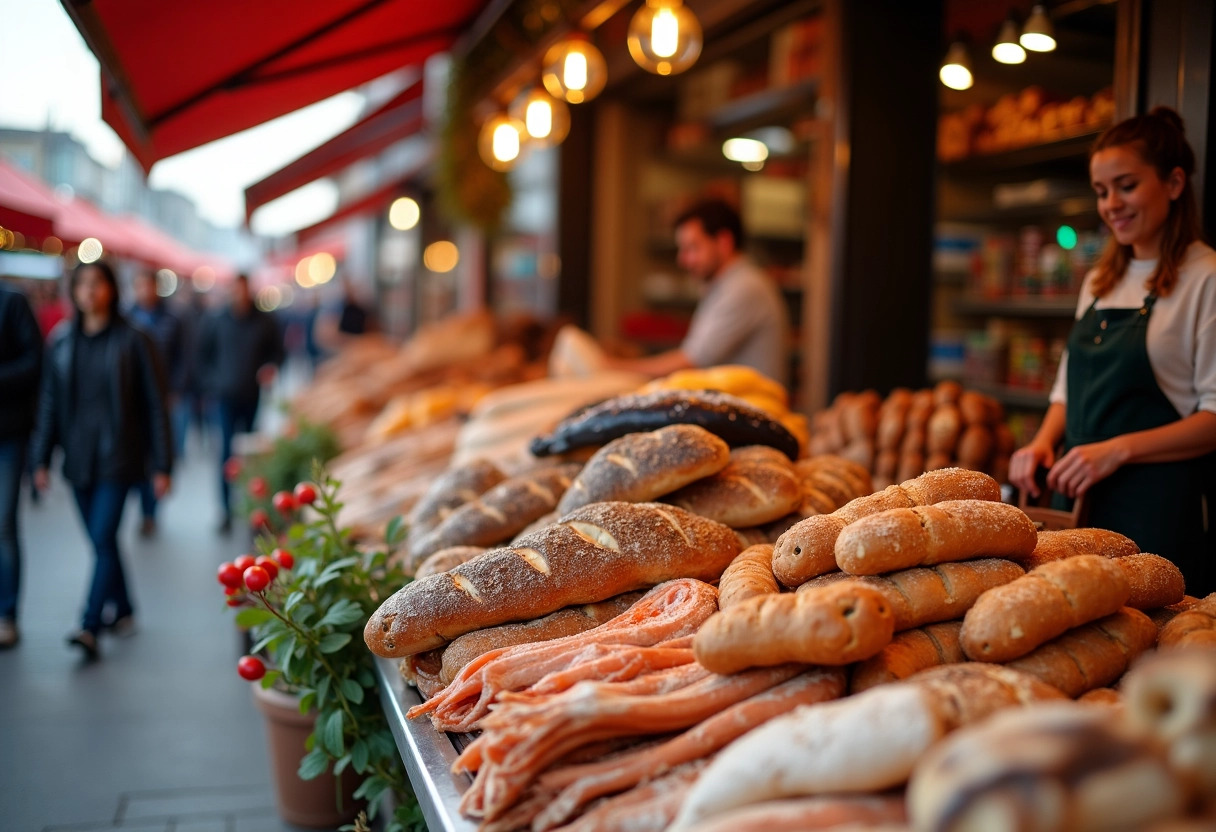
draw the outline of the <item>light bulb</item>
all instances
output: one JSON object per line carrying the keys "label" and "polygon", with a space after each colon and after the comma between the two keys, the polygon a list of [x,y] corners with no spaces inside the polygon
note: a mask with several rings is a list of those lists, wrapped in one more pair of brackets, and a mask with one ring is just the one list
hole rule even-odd
{"label": "light bulb", "polygon": [[763,142],[750,138],[731,138],[724,142],[722,149],[724,156],[729,160],[739,162],[745,165],[761,165],[769,157],[769,149]]}
{"label": "light bulb", "polygon": [[1026,60],[1025,50],[1018,42],[1017,26],[1011,18],[1007,18],[1001,27],[997,40],[992,49],[992,57],[999,62],[1006,64],[1020,64]]}
{"label": "light bulb", "polygon": [[510,169],[518,159],[523,148],[524,132],[525,128],[522,122],[508,115],[500,113],[486,121],[482,127],[479,139],[479,152],[484,162],[493,169],[503,171]]}
{"label": "light bulb", "polygon": [[585,35],[578,34],[556,44],[546,52],[542,80],[545,87],[553,97],[574,104],[584,103],[591,100],[602,91],[607,79],[607,69],[604,57]]}
{"label": "light bulb", "polygon": [[78,251],[78,258],[81,263],[92,263],[97,261],[101,256],[103,252],[103,247],[100,241],[94,237],[88,237],[79,244]]}
{"label": "light bulb", "polygon": [[1054,34],[1054,28],[1043,6],[1035,4],[1019,39],[1021,45],[1027,50],[1039,52],[1046,52],[1054,50],[1057,44]]}
{"label": "light bulb", "polygon": [[391,204],[388,216],[389,222],[394,229],[402,231],[414,228],[420,220],[420,208],[417,202],[409,197],[400,197]]}
{"label": "light bulb", "polygon": [[973,83],[973,78],[970,68],[970,61],[965,47],[961,41],[956,41],[951,45],[944,62],[939,72],[939,77],[943,84],[953,89],[960,90],[969,89]]}
{"label": "light bulb", "polygon": [[532,101],[526,106],[524,123],[529,136],[541,139],[548,138],[552,132],[553,122],[552,107],[545,101]]}
{"label": "light bulb", "polygon": [[700,54],[703,42],[702,28],[695,15],[679,0],[649,0],[635,13],[629,24],[627,42],[630,53],[638,65],[650,72],[661,75],[669,75],[681,72],[693,65]]}
{"label": "light bulb", "polygon": [[493,156],[499,161],[505,163],[513,162],[518,156],[520,151],[520,138],[518,130],[512,125],[503,123],[496,126],[493,131],[492,138]]}
{"label": "light bulb", "polygon": [[567,54],[563,62],[562,83],[570,91],[582,92],[586,88],[588,73],[586,56],[580,52],[572,52]]}
{"label": "light bulb", "polygon": [[509,113],[523,125],[528,143],[537,147],[550,147],[559,144],[568,134],[570,126],[569,108],[565,101],[552,97],[544,88],[536,87],[521,95],[511,106]]}

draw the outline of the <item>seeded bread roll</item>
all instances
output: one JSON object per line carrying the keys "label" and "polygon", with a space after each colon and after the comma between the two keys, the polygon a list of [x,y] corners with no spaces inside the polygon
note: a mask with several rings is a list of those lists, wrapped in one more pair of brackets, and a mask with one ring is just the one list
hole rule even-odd
{"label": "seeded bread roll", "polygon": [[421,579],[440,572],[445,572],[487,551],[485,547],[469,546],[456,546],[443,549],[427,557],[415,571],[414,579]]}
{"label": "seeded bread roll", "polygon": [[752,667],[771,666],[792,662],[829,665],[844,665],[873,656],[892,639],[894,618],[883,594],[869,587],[847,584],[822,587],[815,592],[760,595],[716,614],[703,624],[692,642],[698,663],[715,673],[730,674]]}
{"label": "seeded bread roll", "polygon": [[462,635],[442,649],[442,664],[437,676],[444,685],[449,684],[466,664],[492,650],[516,645],[548,641],[584,632],[602,624],[624,612],[645,593],[638,591],[623,594],[599,603],[568,607],[535,620],[487,628]]}
{"label": "seeded bread roll", "polygon": [[855,694],[875,686],[905,679],[922,670],[941,665],[959,663],[967,660],[960,647],[958,637],[962,621],[948,621],[897,633],[891,642],[876,655],[856,665],[851,676],[850,692]]}
{"label": "seeded bread roll", "polygon": [[1007,584],[984,593],[965,616],[961,637],[964,652],[975,661],[1007,662],[1024,655],[1064,632],[1115,612],[1126,603],[1132,591],[1124,571],[1117,562],[1094,555],[1080,556],[1046,564]]}
{"label": "seeded bread roll", "polygon": [[1112,558],[1122,557],[1139,553],[1139,548],[1134,541],[1116,532],[1093,528],[1071,529],[1039,532],[1035,549],[1030,557],[1025,563],[1027,569],[1033,569],[1046,563],[1071,557],[1081,554],[1094,554]]}
{"label": "seeded bread roll", "polygon": [[947,469],[939,472],[927,473],[877,493],[855,499],[829,514],[810,517],[794,526],[778,541],[774,554],[774,573],[785,586],[795,587],[812,577],[837,569],[834,546],[842,530],[850,524],[868,516],[892,509],[960,499],[1000,500],[1000,486],[986,474],[958,469]]}
{"label": "seeded bread roll", "polygon": [[431,649],[468,632],[513,621],[534,619],[568,606],[598,602],[619,594],[681,577],[715,582],[741,549],[735,533],[727,527],[670,505],[605,502],[585,506],[563,517],[561,521],[521,540],[516,547],[493,550],[451,570],[408,584],[385,601],[369,620],[364,635],[369,648],[379,656],[398,657]]}
{"label": "seeded bread roll", "polygon": [[442,549],[460,545],[489,546],[506,541],[535,520],[553,510],[581,467],[576,462],[538,469],[503,481],[473,501],[462,505],[451,513],[431,532],[411,542],[410,549],[411,557],[419,561]]}
{"label": "seeded bread roll", "polygon": [[779,593],[779,588],[771,568],[773,546],[769,544],[752,545],[736,557],[723,573],[719,585],[719,609],[724,610],[737,605],[753,597]]}
{"label": "seeded bread roll", "polygon": [[1123,569],[1131,588],[1131,594],[1125,605],[1142,610],[1152,610],[1181,602],[1185,596],[1185,579],[1177,566],[1167,559],[1153,554],[1136,554],[1115,559],[1114,563]]}
{"label": "seeded bread roll", "polygon": [[767,446],[751,446],[730,452],[730,463],[718,472],[690,484],[666,496],[664,501],[735,528],[744,528],[771,522],[792,512],[800,505],[803,495],[801,484],[790,461],[783,453]]}
{"label": "seeded bread roll", "polygon": [[1005,559],[989,558],[971,561],[908,569],[881,576],[853,576],[843,572],[829,573],[812,579],[798,588],[798,592],[811,591],[816,587],[845,582],[870,586],[883,593],[893,611],[896,632],[923,626],[927,624],[961,618],[987,590],[1006,584],[1021,577],[1025,571],[1018,565]]}
{"label": "seeded bread roll", "polygon": [[594,454],[563,496],[558,506],[559,513],[564,514],[586,504],[604,501],[642,502],[654,499],[722,470],[730,462],[730,450],[725,441],[697,425],[675,424],[654,431],[628,434],[611,441]]}
{"label": "seeded bread roll", "polygon": [[863,518],[843,529],[835,542],[835,561],[846,573],[871,575],[916,566],[985,557],[1002,557],[1018,560],[1028,557],[1034,548],[1037,534],[1033,523],[1018,507],[984,500],[948,500],[937,504],[895,509]]}

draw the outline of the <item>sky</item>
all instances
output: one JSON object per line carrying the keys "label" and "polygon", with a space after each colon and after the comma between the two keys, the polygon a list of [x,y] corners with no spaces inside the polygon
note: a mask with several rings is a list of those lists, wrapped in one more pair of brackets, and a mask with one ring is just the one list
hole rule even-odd
{"label": "sky", "polygon": [[[7,79],[0,93],[0,126],[30,129],[52,128],[69,132],[88,148],[94,158],[112,168],[122,156],[123,143],[100,118],[99,65],[57,0],[0,0],[0,78]],[[346,92],[259,126],[156,163],[148,180],[153,187],[175,190],[193,199],[201,215],[220,226],[238,226],[244,219],[243,189],[354,124],[364,103],[360,93]],[[323,179],[271,203],[254,215],[254,231],[269,234],[284,234],[324,218],[336,208],[338,194],[333,184]]]}

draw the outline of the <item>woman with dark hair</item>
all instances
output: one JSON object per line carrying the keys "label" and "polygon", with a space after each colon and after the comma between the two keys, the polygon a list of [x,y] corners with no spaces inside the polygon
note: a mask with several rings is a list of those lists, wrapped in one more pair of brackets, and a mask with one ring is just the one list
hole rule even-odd
{"label": "woman with dark hair", "polygon": [[[115,274],[108,264],[102,262],[77,265],[70,278],[70,294],[75,310],[74,320],[59,325],[48,343],[33,454],[39,488],[46,488],[51,453],[57,444],[63,448],[63,474],[72,487],[86,531],[94,549],[95,563],[80,630],[69,636],[69,643],[82,649],[89,659],[98,657],[97,638],[103,626],[111,626],[119,635],[133,632],[133,610],[118,549],[118,534],[127,493],[133,484],[147,477],[150,460],[153,485],[158,497],[169,493],[172,449],[166,405],[166,386],[149,338],[126,322],[119,312],[119,292]],[[103,620],[110,606],[113,618]]]}
{"label": "woman with dark hair", "polygon": [[1191,177],[1196,160],[1177,112],[1163,107],[1112,126],[1097,139],[1090,156],[1090,173],[1101,217],[1113,234],[1096,268],[1087,275],[1079,301],[1076,321],[1051,394],[1051,405],[1035,438],[1012,456],[1010,479],[1015,486],[1037,495],[1036,472],[1041,465],[1050,468],[1046,484],[1064,498],[1087,497],[1089,525],[1115,530],[1132,538],[1145,551],[1168,557],[1183,569],[1189,594],[1202,596],[1216,589],[1212,493],[1213,452],[1216,448],[1216,252],[1203,242]]}

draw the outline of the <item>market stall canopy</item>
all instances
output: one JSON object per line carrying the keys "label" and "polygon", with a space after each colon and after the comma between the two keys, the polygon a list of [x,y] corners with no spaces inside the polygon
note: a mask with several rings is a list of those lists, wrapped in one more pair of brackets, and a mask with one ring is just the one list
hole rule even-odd
{"label": "market stall canopy", "polygon": [[23,235],[41,240],[52,235],[54,220],[59,207],[51,189],[35,177],[0,157],[0,225]]}
{"label": "market stall canopy", "polygon": [[412,178],[407,177],[375,190],[340,207],[331,215],[309,226],[299,229],[296,233],[297,239],[302,243],[312,241],[339,222],[378,211],[386,207],[399,196],[406,195]]}
{"label": "market stall canopy", "polygon": [[336,172],[360,160],[378,153],[391,145],[420,131],[423,126],[422,100],[423,86],[420,79],[344,132],[261,180],[245,189],[246,222],[256,209],[315,180]]}
{"label": "market stall canopy", "polygon": [[485,0],[450,0],[428,4],[415,0],[331,0],[325,3],[301,3],[296,0],[216,0],[206,3],[166,3],[161,0],[61,0],[101,66],[102,118],[111,125],[147,170],[158,160],[256,125],[407,66],[418,64],[434,53],[447,49],[480,11]]}

